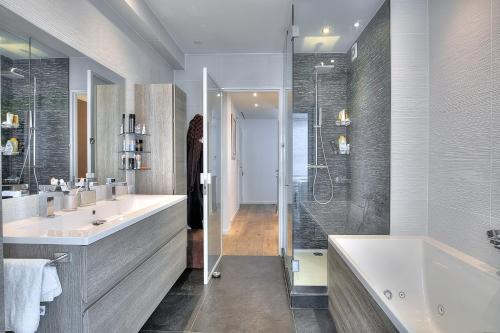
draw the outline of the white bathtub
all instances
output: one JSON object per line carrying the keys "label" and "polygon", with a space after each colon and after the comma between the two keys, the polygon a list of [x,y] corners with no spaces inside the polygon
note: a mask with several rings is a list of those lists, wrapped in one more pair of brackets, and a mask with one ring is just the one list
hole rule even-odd
{"label": "white bathtub", "polygon": [[[428,238],[411,238],[387,236],[330,236],[329,241],[336,250],[398,329],[402,332],[500,332],[500,278],[496,273],[496,269],[443,244]],[[389,300],[383,291],[390,291],[393,297]]]}

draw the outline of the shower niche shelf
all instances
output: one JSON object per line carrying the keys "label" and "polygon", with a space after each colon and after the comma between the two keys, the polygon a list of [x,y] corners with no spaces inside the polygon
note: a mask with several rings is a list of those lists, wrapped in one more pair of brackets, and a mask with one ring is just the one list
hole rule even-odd
{"label": "shower niche shelf", "polygon": [[335,125],[339,127],[347,127],[351,125],[352,121],[350,120],[336,120]]}
{"label": "shower niche shelf", "polygon": [[349,145],[348,143],[348,149],[346,150],[340,150],[336,141],[337,140],[331,140],[330,143],[332,147],[334,154],[339,155],[350,155],[351,147],[350,143]]}

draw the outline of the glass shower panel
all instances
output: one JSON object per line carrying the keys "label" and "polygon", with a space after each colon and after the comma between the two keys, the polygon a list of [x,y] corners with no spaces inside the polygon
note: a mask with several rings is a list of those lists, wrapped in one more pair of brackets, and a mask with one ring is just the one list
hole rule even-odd
{"label": "glass shower panel", "polygon": [[285,153],[285,158],[286,164],[284,167],[285,176],[284,199],[286,207],[284,211],[284,218],[286,225],[284,239],[284,260],[289,286],[293,286],[293,271],[292,267],[293,253],[293,185],[293,145],[293,124],[291,120],[293,119],[293,93],[292,89],[293,61],[293,39],[289,28],[285,40],[284,58],[283,97],[283,105],[284,115],[282,119],[284,123],[283,127],[286,146]]}
{"label": "glass shower panel", "polygon": [[204,197],[204,275],[205,283],[208,283],[222,255],[222,227],[221,204],[221,126],[222,92],[218,85],[210,76],[206,68],[203,68],[203,115],[204,119],[203,152],[203,171],[204,183],[203,187]]}
{"label": "glass shower panel", "polygon": [[[290,210],[293,220],[293,259],[298,269],[293,272],[294,291],[301,291],[324,293],[327,282],[327,260],[328,236],[339,234],[388,234],[390,223],[390,121],[391,117],[390,72],[390,3],[386,0],[378,9],[374,8],[371,20],[363,25],[359,35],[348,40],[329,35],[320,37],[303,35],[294,39],[292,64],[293,68],[293,112],[289,117],[290,137],[289,142],[292,146],[292,188],[293,204]],[[297,15],[294,23],[299,27],[309,22],[308,14],[311,10],[332,13],[336,5],[329,1],[312,0],[305,2],[296,2],[294,8]],[[353,4],[352,11],[359,10]]]}

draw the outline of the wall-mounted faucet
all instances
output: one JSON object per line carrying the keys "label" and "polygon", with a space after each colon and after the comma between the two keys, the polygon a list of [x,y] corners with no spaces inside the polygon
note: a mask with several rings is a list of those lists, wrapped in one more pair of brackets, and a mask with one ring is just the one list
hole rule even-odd
{"label": "wall-mounted faucet", "polygon": [[488,239],[493,246],[498,249],[500,249],[500,230],[489,230],[488,229],[487,234]]}

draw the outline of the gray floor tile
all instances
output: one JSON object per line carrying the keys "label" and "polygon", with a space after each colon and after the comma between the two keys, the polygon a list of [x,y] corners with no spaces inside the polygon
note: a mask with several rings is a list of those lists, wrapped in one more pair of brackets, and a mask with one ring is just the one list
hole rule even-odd
{"label": "gray floor tile", "polygon": [[189,330],[203,299],[201,295],[174,295],[168,294],[156,309],[141,330],[162,331],[166,331],[170,332],[175,331],[182,331]]}
{"label": "gray floor tile", "polygon": [[334,323],[332,318],[328,309],[294,309],[293,312],[296,331],[298,333],[334,333],[336,332]]}

